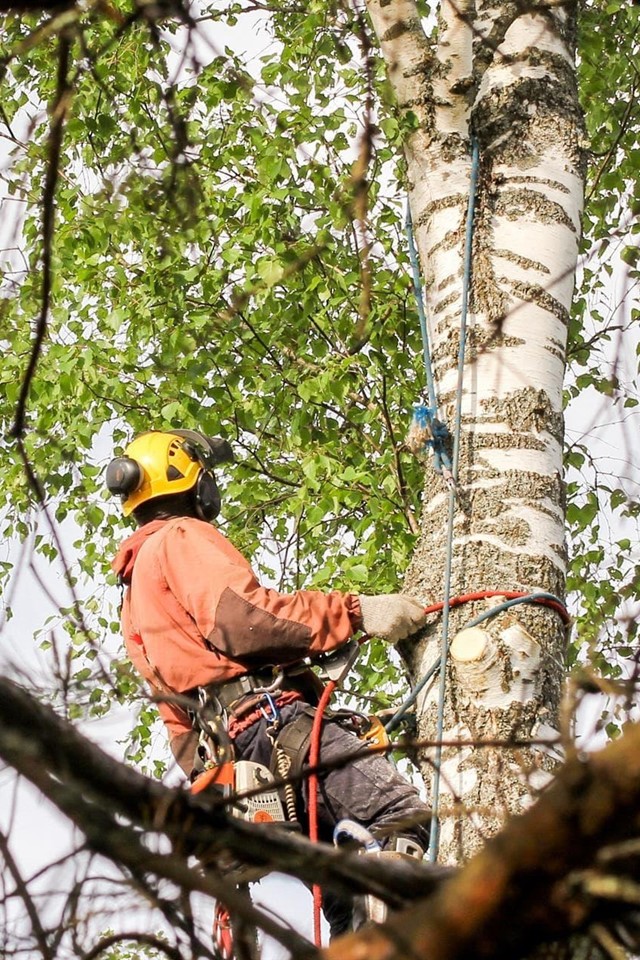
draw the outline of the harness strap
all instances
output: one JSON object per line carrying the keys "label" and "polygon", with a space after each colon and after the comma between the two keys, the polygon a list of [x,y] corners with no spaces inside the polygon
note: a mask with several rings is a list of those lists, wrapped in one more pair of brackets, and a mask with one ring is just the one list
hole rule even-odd
{"label": "harness strap", "polygon": [[271,771],[275,774],[279,773],[278,766],[278,752],[284,753],[288,760],[288,773],[296,776],[300,774],[309,751],[313,720],[316,710],[312,707],[306,707],[300,715],[290,722],[285,724],[276,736],[274,743],[274,750],[271,761]]}
{"label": "harness strap", "polygon": [[[313,706],[305,706],[302,712],[293,720],[284,724],[273,740],[274,744],[284,752],[289,761],[289,772],[293,775],[300,775],[305,761],[310,751],[310,743],[313,724],[317,709]],[[334,722],[347,729],[363,740],[363,746],[369,740],[375,740],[368,733],[367,718],[363,718],[358,714],[346,709],[326,709],[322,715],[325,722]],[[275,762],[272,756],[271,771],[275,773]],[[366,732],[361,728],[360,720],[364,721]]]}
{"label": "harness strap", "polygon": [[217,684],[209,684],[199,688],[204,691],[207,699],[217,700],[223,709],[236,718],[244,717],[249,711],[253,711],[262,700],[266,691],[278,699],[292,691],[296,691],[302,698],[311,703],[317,703],[323,688],[323,684],[312,670],[307,667],[296,666],[275,672],[272,668],[242,675],[232,680]]}
{"label": "harness strap", "polygon": [[207,698],[216,698],[224,709],[239,714],[245,712],[257,703],[265,690],[278,689],[282,684],[283,677],[276,679],[272,673],[243,674],[232,680],[219,684],[209,684],[201,688],[205,691]]}

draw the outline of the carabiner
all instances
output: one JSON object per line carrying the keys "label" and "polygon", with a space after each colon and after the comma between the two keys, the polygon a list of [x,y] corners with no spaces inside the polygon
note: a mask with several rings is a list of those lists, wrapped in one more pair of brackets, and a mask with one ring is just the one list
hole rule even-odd
{"label": "carabiner", "polygon": [[265,690],[262,694],[263,701],[266,701],[267,709],[262,704],[259,704],[259,709],[262,716],[269,724],[274,725],[279,724],[280,714],[274,699],[270,693]]}

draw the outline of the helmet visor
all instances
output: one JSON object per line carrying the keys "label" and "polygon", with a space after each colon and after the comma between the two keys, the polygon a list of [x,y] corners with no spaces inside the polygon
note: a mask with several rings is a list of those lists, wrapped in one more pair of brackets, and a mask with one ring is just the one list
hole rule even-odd
{"label": "helmet visor", "polygon": [[195,431],[179,429],[173,429],[168,432],[184,438],[194,443],[203,454],[203,462],[205,466],[211,469],[221,463],[228,462],[233,462],[234,456],[230,443],[226,440],[221,438],[212,438]]}

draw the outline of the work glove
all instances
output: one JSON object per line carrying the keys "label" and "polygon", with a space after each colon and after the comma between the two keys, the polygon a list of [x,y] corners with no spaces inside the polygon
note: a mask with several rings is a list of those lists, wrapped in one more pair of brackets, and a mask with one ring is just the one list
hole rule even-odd
{"label": "work glove", "polygon": [[423,605],[415,599],[399,594],[389,594],[374,596],[359,596],[362,619],[362,628],[364,632],[372,636],[378,637],[391,643],[395,643],[418,631],[426,622],[426,616]]}

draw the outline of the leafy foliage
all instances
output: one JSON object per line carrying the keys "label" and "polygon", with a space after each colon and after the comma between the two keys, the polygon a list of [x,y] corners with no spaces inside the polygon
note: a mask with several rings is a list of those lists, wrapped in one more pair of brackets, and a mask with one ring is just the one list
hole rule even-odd
{"label": "leafy foliage", "polygon": [[[12,145],[5,204],[20,205],[19,254],[7,250],[2,301],[2,426],[10,433],[32,345],[32,324],[42,302],[42,184],[49,164],[47,107],[55,101],[60,28],[71,43],[70,101],[56,204],[52,291],[47,334],[28,396],[25,451],[45,489],[53,520],[75,523],[73,581],[92,583],[110,576],[108,563],[123,529],[117,510],[102,490],[105,461],[137,430],[182,424],[225,435],[235,446],[238,462],[225,475],[224,531],[283,589],[307,586],[375,591],[396,589],[412,548],[423,470],[401,447],[410,411],[422,388],[418,325],[406,269],[402,231],[401,136],[380,62],[367,46],[358,12],[340,5],[315,2],[263,11],[215,3],[196,13],[176,7],[166,19],[122,3],[59,14],[8,17],[3,42],[5,129]],[[638,226],[627,222],[638,200],[637,70],[638,8],[611,0],[606,8],[607,32],[601,30],[603,3],[587,4],[581,22],[579,78],[593,147],[585,243],[597,256],[587,259],[572,321],[569,352],[575,372],[568,384],[569,399],[581,399],[590,389],[628,411],[638,400],[621,379],[613,349],[620,318],[605,295],[619,262],[609,256],[617,242],[631,284],[637,276],[636,260],[627,250]],[[578,647],[598,645],[614,673],[621,668],[608,650],[634,643],[634,627],[628,621],[601,640],[622,602],[635,600],[637,576],[628,532],[602,543],[602,511],[636,516],[624,485],[575,473],[594,460],[585,443],[575,443],[569,450],[569,513],[573,544],[569,586],[579,607]],[[102,640],[114,630],[114,614],[92,595],[71,625],[75,687],[85,687],[92,713],[108,709],[109,697],[91,694],[88,669]],[[4,536],[25,536],[37,517],[28,510],[34,499],[16,445],[7,441],[1,498]],[[368,146],[365,219],[359,214],[356,166]],[[135,697],[135,682],[118,666],[117,697]],[[54,559],[58,545],[43,535],[37,549]],[[373,650],[372,665],[386,670],[382,652]],[[623,314],[625,328],[638,320],[633,310]],[[371,291],[363,308],[362,290],[370,274]],[[366,116],[369,97],[375,104],[373,121]]]}
{"label": "leafy foliage", "polygon": [[[395,590],[410,553],[422,479],[420,466],[400,448],[410,410],[420,390],[419,332],[403,258],[396,122],[380,103],[380,127],[373,135],[366,225],[355,220],[352,168],[362,140],[367,80],[353,14],[313,3],[303,12],[293,7],[252,21],[263,48],[247,65],[244,44],[255,42],[239,23],[233,38],[240,50],[220,49],[214,32],[140,22],[123,31],[119,19],[81,14],[73,29],[72,100],[56,202],[53,288],[47,336],[30,391],[25,446],[58,523],[71,516],[80,531],[74,546],[74,578],[109,578],[108,563],[122,532],[116,504],[106,502],[101,469],[115,448],[141,429],[188,425],[231,439],[238,461],[225,477],[224,530],[281,587]],[[10,429],[31,345],[31,320],[39,311],[41,294],[41,197],[38,188],[48,163],[46,105],[54,95],[56,40],[34,44],[26,56],[15,56],[19,44],[43,27],[15,18],[5,38],[6,90],[15,93],[6,129],[33,127],[26,144],[16,137],[8,192],[25,207],[22,228],[25,270],[5,277],[2,424],[6,435]],[[2,493],[6,536],[26,533],[30,493],[16,448],[8,443]],[[95,641],[111,628],[111,615],[96,608],[92,625]],[[370,309],[363,319],[359,307],[364,269],[371,272]],[[73,679],[80,686],[88,680],[84,663]],[[223,11],[213,9],[206,15],[218,23]],[[224,15],[235,19],[242,11],[236,5]]]}
{"label": "leafy foliage", "polygon": [[638,353],[632,346],[638,342],[637,284],[640,277],[637,267],[640,136],[640,114],[638,106],[640,22],[637,6],[614,2],[585,4],[580,19],[578,78],[591,146],[584,221],[583,266],[571,321],[568,354],[570,364],[567,391],[569,425],[567,522],[572,536],[568,588],[575,596],[578,613],[577,628],[569,659],[589,657],[596,672],[616,679],[633,673],[633,658],[637,643],[638,567],[636,553],[638,512],[633,434],[636,428]]}
{"label": "leafy foliage", "polygon": [[[39,639],[64,681],[60,688],[69,719],[104,716],[116,700],[139,703],[126,758],[160,777],[165,765],[153,755],[154,711],[140,701],[138,679],[116,653],[115,588],[106,598],[100,584],[113,581],[108,563],[125,528],[102,483],[105,463],[136,431],[181,425],[228,437],[238,460],[224,475],[223,530],[282,589],[310,586],[379,592],[397,589],[414,542],[424,468],[403,449],[404,432],[423,387],[419,328],[404,253],[402,135],[383,72],[356,9],[324,0],[249,5],[214,1],[196,11],[169,4],[108,2],[7,18],[0,53],[4,95],[0,115],[9,152],[2,208],[14,211],[15,236],[6,236],[0,304],[3,483],[0,489],[1,530],[8,541],[33,536],[38,555],[52,564],[60,557],[59,523],[73,544],[70,578],[77,601],[61,608]],[[626,415],[636,407],[637,358],[623,367],[619,350],[639,318],[625,299],[638,280],[638,7],[615,0],[591,0],[582,10],[579,79],[592,147],[585,226],[585,262],[570,328],[568,406],[596,397]],[[605,679],[624,676],[637,648],[638,569],[635,555],[637,508],[630,483],[602,471],[600,451],[582,434],[568,447],[569,586],[579,618],[569,659],[590,661]],[[68,109],[55,203],[52,287],[44,342],[27,397],[25,435],[11,437],[43,301],[43,238],[53,105]],[[390,697],[398,674],[386,651],[370,646],[363,661],[358,695]],[[19,441],[47,497],[48,524],[25,470]],[[71,46],[65,96],[60,99],[61,38]],[[153,956],[162,949],[110,947],[112,957]],[[15,565],[0,563],[2,586],[10,583]],[[611,279],[622,280],[621,295],[611,293]],[[624,714],[607,731],[615,735]]]}

